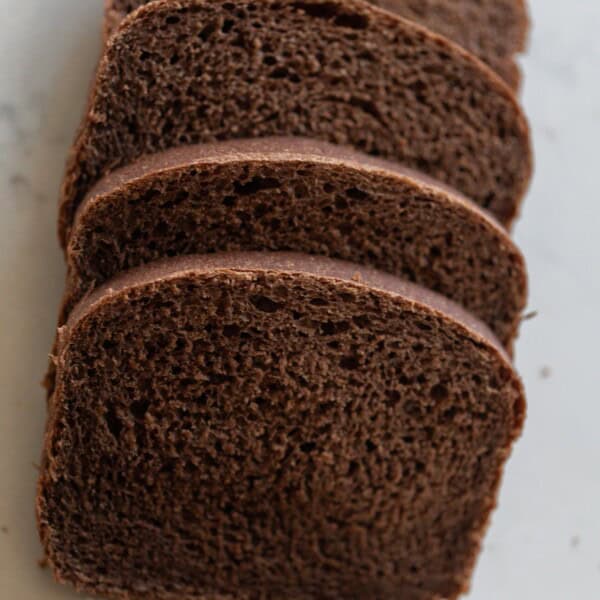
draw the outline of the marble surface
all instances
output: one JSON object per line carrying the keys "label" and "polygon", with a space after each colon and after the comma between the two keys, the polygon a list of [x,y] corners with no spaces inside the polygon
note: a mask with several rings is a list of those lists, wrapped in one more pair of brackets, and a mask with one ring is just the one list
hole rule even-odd
{"label": "marble surface", "polygon": [[[600,266],[600,194],[597,182],[600,168],[600,3],[595,0],[532,0],[533,28],[530,51],[523,62],[526,76],[523,98],[534,132],[538,170],[515,235],[529,261],[531,276],[530,308],[539,314],[525,324],[517,349],[517,363],[526,382],[529,398],[529,416],[525,433],[509,464],[499,504],[476,573],[470,600],[592,600],[600,598],[600,402]],[[47,572],[36,565],[41,556],[34,525],[33,502],[45,412],[43,392],[39,386],[52,336],[64,274],[55,236],[56,200],[64,159],[81,112],[88,83],[99,49],[100,0],[0,0],[2,23],[0,53],[0,391],[0,597],[13,600],[66,599],[76,595],[52,583]]]}

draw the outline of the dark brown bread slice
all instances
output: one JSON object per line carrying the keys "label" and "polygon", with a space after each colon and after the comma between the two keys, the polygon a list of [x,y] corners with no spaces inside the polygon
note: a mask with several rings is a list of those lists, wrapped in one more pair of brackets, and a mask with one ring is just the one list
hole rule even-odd
{"label": "dark brown bread slice", "polygon": [[458,189],[480,205],[490,209],[505,224],[511,223],[530,178],[531,162],[527,123],[510,89],[482,63],[461,48],[407,21],[359,0],[261,0],[255,3],[248,0],[159,0],[141,8],[126,18],[106,45],[87,114],[70,158],[62,194],[60,228],[63,244],[67,239],[76,208],[92,185],[106,173],[141,156],[175,146],[226,139],[278,135],[302,135],[353,146],[374,155],[396,159]]}
{"label": "dark brown bread slice", "polygon": [[51,401],[38,501],[39,526],[46,554],[57,578],[87,592],[126,598],[361,599],[365,600],[454,598],[466,589],[512,442],[521,430],[525,407],[522,387],[499,343],[483,324],[443,297],[391,276],[348,263],[296,254],[242,253],[172,259],[123,274],[94,292],[73,311],[60,336],[57,388]]}
{"label": "dark brown bread slice", "polygon": [[521,81],[521,72],[515,60],[515,55],[525,50],[529,27],[529,19],[525,0],[378,0],[376,3],[389,10],[394,11],[427,27],[455,41],[472,52],[493,68],[512,88],[518,89]]}
{"label": "dark brown bread slice", "polygon": [[263,138],[184,147],[149,156],[102,179],[90,192],[78,209],[68,249],[69,291],[63,312],[66,317],[73,305],[96,286],[127,269],[170,256],[237,250],[291,250],[334,257],[376,267],[442,293],[468,309],[485,322],[508,347],[517,332],[527,295],[527,280],[524,259],[503,228],[457,192],[442,188],[421,175],[392,163],[322,142],[297,138]]}
{"label": "dark brown bread slice", "polygon": [[[513,56],[524,50],[529,26],[529,21],[524,0],[370,0],[370,2],[418,23],[449,38],[477,55],[503,77],[512,87],[518,88],[520,80],[520,73]],[[128,14],[151,0],[106,0],[105,23],[107,37],[114,31],[122,19]]]}

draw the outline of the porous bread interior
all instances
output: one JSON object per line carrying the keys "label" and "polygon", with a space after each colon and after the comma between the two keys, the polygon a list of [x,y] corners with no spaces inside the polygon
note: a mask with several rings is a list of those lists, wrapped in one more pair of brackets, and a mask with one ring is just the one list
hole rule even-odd
{"label": "porous bread interior", "polygon": [[[495,70],[513,87],[517,87],[520,79],[519,72],[514,60],[514,55],[524,49],[528,26],[528,19],[523,0],[441,0],[368,0],[373,4],[378,5],[424,26],[449,38],[477,55]],[[112,0],[107,3],[107,16],[111,22],[109,29],[113,30],[121,19],[150,0]]]}
{"label": "porous bread interior", "polygon": [[292,273],[222,270],[155,280],[106,296],[71,325],[59,358],[59,383],[52,403],[39,506],[41,529],[49,559],[58,577],[88,592],[189,598],[222,594],[245,598],[398,598],[455,597],[466,585],[495,496],[503,462],[523,419],[521,388],[507,362],[492,348],[447,317],[410,302],[352,283]]}
{"label": "porous bread interior", "polygon": [[79,136],[65,177],[61,210],[61,230],[64,243],[76,209],[86,192],[102,175],[145,154],[192,143],[274,135],[300,135],[353,146],[369,153],[400,161],[454,187],[496,215],[506,225],[514,218],[531,172],[527,125],[511,91],[478,61],[458,48],[399,18],[361,2],[269,0],[254,3],[243,0],[178,1],[154,2],[127,18],[109,42],[100,67],[89,114]]}
{"label": "porous bread interior", "polygon": [[68,291],[62,322],[84,294],[123,271],[165,257],[237,250],[290,250],[339,258],[381,269],[438,292],[461,304],[490,326],[501,341],[508,346],[516,334],[525,303],[527,286],[523,258],[504,232],[479,213],[445,193],[388,172],[363,169],[348,163],[320,162],[306,151],[304,158],[269,158],[269,153],[249,156],[223,153],[220,163],[209,163],[215,149],[198,147],[195,153],[198,162],[132,180],[83,205],[70,240]]}

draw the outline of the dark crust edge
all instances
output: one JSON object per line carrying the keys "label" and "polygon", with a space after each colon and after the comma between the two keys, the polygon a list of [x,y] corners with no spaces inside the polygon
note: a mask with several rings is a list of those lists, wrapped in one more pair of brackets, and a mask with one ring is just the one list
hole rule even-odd
{"label": "dark crust edge", "polygon": [[423,287],[375,269],[340,260],[292,252],[224,252],[214,254],[181,256],[157,261],[123,272],[100,286],[75,306],[60,334],[59,353],[63,350],[66,342],[77,325],[100,305],[117,299],[131,289],[192,276],[209,276],[215,273],[222,273],[233,277],[263,273],[285,273],[342,283],[353,286],[360,290],[374,291],[400,299],[445,320],[455,322],[463,331],[464,336],[470,338],[476,343],[492,347],[512,369],[508,355],[500,342],[487,326],[460,306],[443,296]]}
{"label": "dark crust edge", "polygon": [[97,197],[108,195],[131,183],[150,179],[160,174],[194,166],[240,163],[244,161],[265,162],[273,161],[285,163],[302,162],[313,162],[324,165],[343,166],[356,170],[380,173],[407,181],[411,180],[430,189],[438,189],[472,208],[488,221],[492,221],[498,229],[505,230],[493,215],[470,200],[458,190],[421,172],[394,161],[372,156],[348,146],[334,144],[320,140],[298,136],[268,136],[259,138],[243,138],[173,147],[156,153],[144,155],[134,161],[107,174],[92,186],[76,210],[72,228],[76,227],[77,215],[84,211],[87,204],[94,202]]}
{"label": "dark crust edge", "polygon": [[[519,23],[517,36],[512,54],[508,55],[497,63],[498,71],[493,67],[491,68],[512,88],[515,93],[519,92],[522,81],[522,75],[521,70],[517,62],[516,57],[527,50],[531,26],[531,21],[527,0],[514,0],[515,6],[515,14]],[[141,6],[126,14],[113,8],[113,0],[104,0],[104,11],[103,40],[105,44],[116,31],[123,20],[130,14],[139,10]],[[387,11],[393,14],[398,14],[388,6]],[[449,38],[453,43],[459,44]],[[488,66],[492,66],[484,62]]]}

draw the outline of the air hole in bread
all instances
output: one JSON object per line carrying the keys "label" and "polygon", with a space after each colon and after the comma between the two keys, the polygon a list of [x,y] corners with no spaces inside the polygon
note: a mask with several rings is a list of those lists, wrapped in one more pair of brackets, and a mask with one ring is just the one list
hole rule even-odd
{"label": "air hole in bread", "polygon": [[288,72],[287,68],[283,67],[277,67],[270,72],[269,77],[275,79],[283,79],[287,77],[289,72]]}
{"label": "air hole in bread", "polygon": [[359,368],[360,362],[357,356],[353,355],[349,355],[341,358],[340,363],[340,367],[347,370],[355,370]]}
{"label": "air hole in bread", "polygon": [[314,306],[326,306],[329,304],[327,300],[323,298],[319,297],[315,297],[310,300],[310,304]]}
{"label": "air hole in bread", "polygon": [[141,400],[131,404],[130,411],[134,418],[139,420],[143,420],[149,408],[149,400]]}
{"label": "air hole in bread", "polygon": [[367,198],[368,198],[368,194],[365,192],[355,187],[354,187],[346,189],[346,194],[351,198],[357,200],[363,200]]}
{"label": "air hole in bread", "polygon": [[228,33],[233,27],[235,23],[236,22],[232,19],[225,19],[222,25],[221,30],[223,33]]}
{"label": "air hole in bread", "polygon": [[368,28],[369,24],[369,20],[366,16],[358,14],[346,13],[341,13],[334,19],[334,23],[339,26],[354,29],[364,29]]}
{"label": "air hole in bread", "polygon": [[275,313],[281,308],[280,304],[265,296],[260,295],[251,297],[252,304],[260,311],[267,313]]}
{"label": "air hole in bread", "polygon": [[340,12],[340,8],[338,4],[325,2],[321,3],[297,2],[294,7],[305,12],[309,15],[318,18],[329,20],[333,19],[333,23],[341,27],[356,29],[364,29],[368,27],[369,23],[368,18],[363,15],[352,13]]}
{"label": "air hole in bread", "polygon": [[207,41],[217,30],[218,26],[218,21],[214,20],[209,23],[202,29],[198,35],[203,41]]}
{"label": "air hole in bread", "polygon": [[239,326],[235,324],[230,324],[223,327],[223,335],[227,337],[237,337],[239,336],[241,331]]}
{"label": "air hole in bread", "polygon": [[300,450],[304,453],[309,453],[313,452],[316,448],[316,444],[313,442],[305,442],[300,445]]}
{"label": "air hole in bread", "polygon": [[436,401],[442,401],[448,398],[449,395],[448,390],[444,385],[440,384],[436,384],[431,388],[430,395],[431,398]]}
{"label": "air hole in bread", "polygon": [[240,195],[251,195],[261,191],[272,189],[279,187],[280,183],[277,179],[273,178],[256,176],[248,182],[244,183],[237,181],[234,185],[235,192]]}
{"label": "air hole in bread", "polygon": [[105,413],[104,418],[108,430],[113,437],[117,440],[119,439],[123,427],[121,422],[116,414],[112,408]]}

